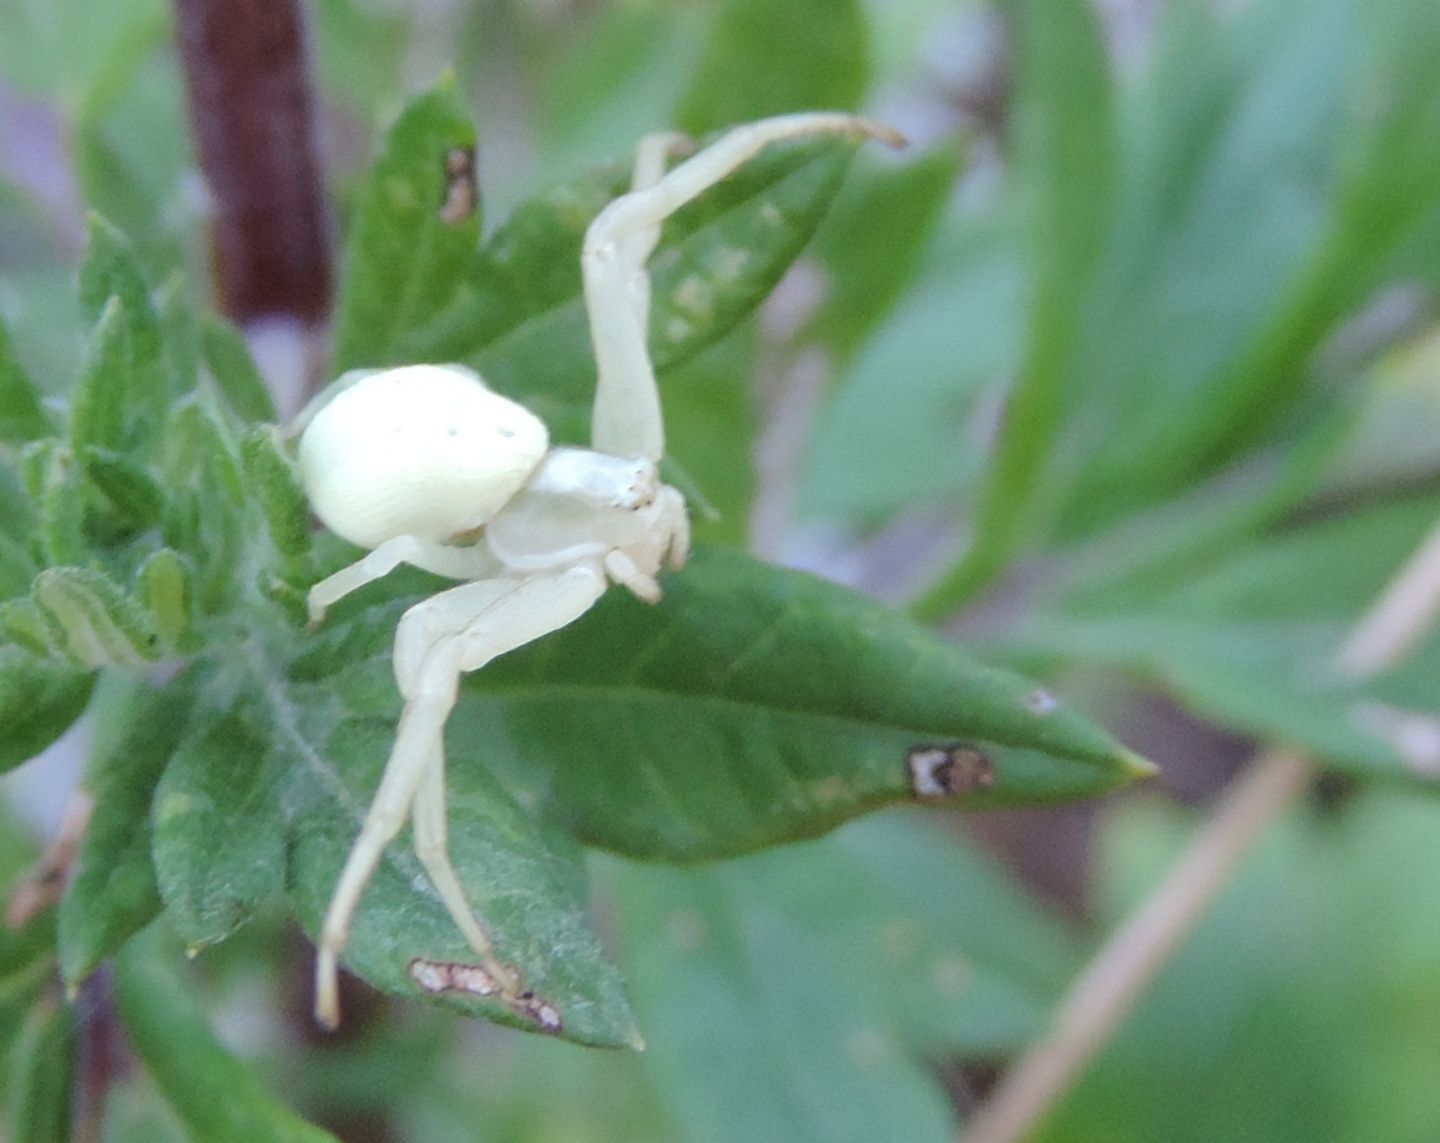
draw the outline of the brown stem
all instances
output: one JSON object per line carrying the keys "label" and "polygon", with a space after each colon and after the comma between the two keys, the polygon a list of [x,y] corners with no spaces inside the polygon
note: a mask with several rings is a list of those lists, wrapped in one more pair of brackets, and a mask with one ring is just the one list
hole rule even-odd
{"label": "brown stem", "polygon": [[11,930],[18,930],[28,924],[36,915],[58,903],[67,885],[71,868],[88,825],[93,808],[93,798],[83,790],[77,790],[70,798],[59,831],[36,862],[13,887],[5,904],[4,925]]}
{"label": "brown stem", "polygon": [[313,103],[308,75],[303,21],[296,0],[176,0],[177,30],[200,163],[214,201],[212,244],[221,309],[241,324],[268,315],[287,315],[313,323],[328,313],[331,291],[329,238],[321,174],[315,146]]}
{"label": "brown stem", "polygon": [[100,1143],[103,1136],[104,1115],[109,1088],[124,1068],[126,1052],[114,1005],[111,973],[107,965],[96,971],[81,986],[74,1006],[77,1023],[77,1037],[72,1100],[71,1143]]}
{"label": "brown stem", "polygon": [[1141,906],[1113,933],[1101,951],[1073,984],[1052,1017],[1051,1030],[1006,1073],[989,1098],[967,1124],[965,1143],[1014,1143],[1025,1138],[1063,1097],[1085,1066],[1108,1041],[1259,839],[1305,788],[1313,771],[1305,756],[1287,749],[1264,752],[1235,783],[1167,875]]}

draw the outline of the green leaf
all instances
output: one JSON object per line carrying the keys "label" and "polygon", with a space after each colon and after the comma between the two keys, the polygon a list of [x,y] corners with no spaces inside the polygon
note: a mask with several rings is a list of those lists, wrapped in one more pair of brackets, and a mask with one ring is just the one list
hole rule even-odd
{"label": "green leaf", "polygon": [[1330,666],[1349,630],[1419,544],[1440,513],[1435,496],[1411,496],[1339,517],[1276,530],[1259,540],[1245,535],[1190,561],[1181,577],[1079,581],[1058,598],[1042,604],[1011,638],[1025,652],[1084,659],[1130,670],[1174,692],[1183,703],[1223,724],[1260,737],[1296,745],[1359,776],[1434,780],[1424,756],[1406,757],[1398,720],[1405,713],[1433,718],[1440,714],[1430,681],[1440,665],[1440,640],[1426,637],[1414,657],[1378,679],[1362,685],[1349,682]]}
{"label": "green leaf", "polygon": [[76,858],[72,879],[58,908],[60,972],[68,985],[76,986],[158,914],[161,906],[152,858],[151,804],[156,785],[187,727],[196,696],[184,677],[154,691],[142,683],[108,675],[96,702],[96,722],[110,740],[91,757],[84,785],[94,799],[94,808]]}
{"label": "green leaf", "polygon": [[[400,360],[459,360],[476,367],[496,389],[532,403],[563,436],[566,426],[578,437],[594,396],[594,368],[581,289],[580,254],[584,231],[600,209],[628,185],[629,165],[601,168],[522,205],[487,243],[469,280],[453,305],[401,343]],[[678,366],[728,332],[763,300],[807,242],[838,189],[855,146],[853,140],[828,139],[771,148],[667,221],[660,246],[650,260],[653,293],[650,351],[658,372]]]}
{"label": "green leaf", "polygon": [[21,455],[21,473],[27,495],[34,506],[38,524],[39,554],[47,565],[82,564],[89,558],[89,547],[85,534],[85,503],[83,487],[70,449],[52,437],[27,444]]}
{"label": "green leaf", "polygon": [[30,499],[18,474],[0,461],[0,600],[13,598],[28,591],[30,583],[38,569],[35,563],[35,547],[37,523]]}
{"label": "green leaf", "polygon": [[537,73],[533,122],[539,171],[561,173],[623,153],[643,132],[672,129],[675,123],[673,109],[691,84],[712,12],[695,6],[601,5],[573,13],[561,24],[542,19],[532,26],[531,35],[544,56]]}
{"label": "green leaf", "polygon": [[41,752],[75,722],[88,702],[94,679],[91,673],[34,656],[16,646],[0,644],[0,723],[5,729],[0,738],[0,772],[10,769]]}
{"label": "green leaf", "polygon": [[171,549],[162,548],[147,556],[136,575],[136,595],[142,606],[148,611],[153,625],[163,644],[169,648],[190,651],[196,649],[193,631],[193,591],[190,580],[190,572],[183,559]]}
{"label": "green leaf", "polygon": [[74,1036],[71,1012],[52,997],[37,1002],[26,1019],[10,1061],[9,1087],[12,1104],[9,1116],[9,1138],[15,1143],[65,1143],[70,1139],[71,1075],[73,1066]]}
{"label": "green leaf", "polygon": [[[1351,0],[1278,1],[1226,21],[1206,4],[1175,4],[1159,27],[1154,70],[1130,92],[1125,185],[1118,197],[1113,258],[1092,295],[1089,335],[1077,349],[1072,402],[1056,452],[1056,483],[1066,485],[1053,522],[1061,538],[1085,536],[1178,490],[1177,479],[1195,460],[1187,441],[1226,416],[1224,404],[1208,399],[1246,348],[1267,338],[1277,309],[1321,235],[1332,164],[1358,40]],[[1206,394],[1206,407],[1185,412],[1197,393]]]}
{"label": "green leaf", "polygon": [[[695,536],[703,541],[743,546],[749,530],[749,513],[756,482],[754,465],[736,461],[746,455],[757,428],[751,393],[737,379],[752,375],[755,357],[755,339],[743,327],[671,372],[664,401],[667,452],[673,457],[683,457],[683,478],[668,472],[664,479],[680,487],[690,501]],[[693,488],[677,482],[683,479],[693,483]]]}
{"label": "green leaf", "polygon": [[41,395],[26,374],[15,353],[10,335],[4,322],[0,320],[0,442],[22,442],[48,435],[50,426],[41,404]]}
{"label": "green leaf", "polygon": [[[349,673],[331,671],[313,682],[286,678],[255,645],[239,648],[248,670],[205,683],[204,693],[224,700],[184,741],[160,783],[155,802],[155,861],[163,899],[186,940],[194,946],[224,938],[262,904],[285,892],[308,931],[316,933],[391,749],[400,706],[387,639]],[[617,974],[607,961],[583,914],[583,868],[574,842],[537,824],[481,766],[454,766],[448,773],[450,855],[471,899],[488,922],[501,958],[518,966],[528,986],[561,1014],[562,1036],[579,1042],[616,1046],[635,1042],[637,1032]],[[466,962],[473,958],[415,857],[401,841],[391,845],[364,894],[343,960],[346,965],[378,988],[535,1030],[536,1023],[480,998],[425,992],[412,974],[413,961]],[[464,735],[451,734],[449,752],[457,759],[477,752]]]}
{"label": "green leaf", "polygon": [[152,1080],[139,1068],[133,1073],[110,1087],[105,1105],[105,1143],[190,1143],[191,1138]]}
{"label": "green leaf", "polygon": [[1132,610],[1132,600],[1180,589],[1212,568],[1218,555],[1239,552],[1262,537],[1268,529],[1282,527],[1287,515],[1303,512],[1320,485],[1339,441],[1353,432],[1345,417],[1329,416],[1314,424],[1295,426],[1289,446],[1250,463],[1243,481],[1225,473],[1096,537],[1092,542],[1066,553],[1065,572],[1056,586],[1069,605],[1081,610],[1113,608]]}
{"label": "green leaf", "polygon": [[825,343],[839,361],[846,361],[892,306],[917,269],[958,178],[963,152],[958,144],[938,146],[902,163],[862,158],[852,170],[827,219],[817,234],[813,252],[825,271],[826,293],[819,307],[806,324],[801,337]]}
{"label": "green leaf", "polygon": [[1296,422],[1324,409],[1343,415],[1354,386],[1333,384],[1376,347],[1369,323],[1344,324],[1394,282],[1435,279],[1424,257],[1440,216],[1427,168],[1436,150],[1420,141],[1439,128],[1433,80],[1421,61],[1433,54],[1436,30],[1432,12],[1411,21],[1406,4],[1360,4],[1350,0],[1273,0],[1228,18],[1190,0],[1166,7],[1151,69],[1122,93],[1122,155],[1109,250],[1086,296],[1084,330],[1072,352],[1063,422],[1036,505],[1035,534],[1062,543],[1095,535],[1118,520],[1216,476],[1255,447],[1284,448]]}
{"label": "green leaf", "polygon": [[264,425],[251,430],[241,441],[241,460],[251,494],[259,503],[266,520],[270,536],[280,555],[293,558],[305,555],[310,550],[311,538],[308,504],[297,473],[284,445],[282,432],[274,426]]}
{"label": "green leaf", "polygon": [[[285,853],[283,836],[277,828],[282,819],[279,784],[282,776],[269,761],[264,725],[254,703],[230,702],[223,711],[196,718],[189,733],[174,747],[153,796],[154,863],[159,889],[171,922],[193,951],[227,938],[262,905],[280,898],[284,888]],[[214,692],[213,675],[208,689],[203,672],[195,683],[197,690]]]}
{"label": "green leaf", "polygon": [[1332,329],[1384,284],[1396,251],[1440,205],[1440,164],[1434,143],[1440,138],[1440,79],[1429,63],[1440,49],[1440,14],[1426,9],[1380,4],[1363,15],[1372,43],[1353,46],[1360,79],[1351,81],[1329,219],[1289,286],[1278,298],[1271,319],[1217,383],[1195,392],[1174,413],[1179,423],[1197,426],[1184,451],[1167,442],[1155,468],[1174,468],[1197,457],[1229,457],[1264,434],[1264,428],[1302,392],[1310,376],[1306,363]]}
{"label": "green leaf", "polygon": [[130,1044],[196,1139],[225,1143],[318,1143],[335,1137],[304,1121],[271,1097],[251,1071],[223,1047],[208,1025],[200,1005],[181,976],[170,966],[176,951],[155,926],[133,939],[116,960],[115,998]]}
{"label": "green leaf", "polygon": [[203,352],[203,320],[207,315],[196,312],[196,305],[202,303],[192,285],[178,269],[167,277],[156,292],[155,305],[163,340],[164,359],[176,394],[188,395],[200,388],[199,382]]}
{"label": "green leaf", "polygon": [[973,545],[962,562],[933,586],[916,606],[917,615],[934,620],[953,610],[996,576],[1026,537],[1032,504],[1059,425],[1069,360],[1081,326],[1088,283],[1096,271],[1109,221],[1115,155],[1108,62],[1097,19],[1089,6],[1066,0],[1026,0],[1018,5],[1019,83],[1015,112],[1016,162],[1029,216],[1030,258],[1030,327],[1020,374],[1008,397],[1003,426],[978,505]]}
{"label": "green leaf", "polygon": [[123,152],[123,146],[111,141],[110,134],[94,115],[83,115],[73,124],[70,144],[77,180],[84,201],[133,238],[143,240],[158,230],[159,214],[157,196],[153,187],[148,186]]}
{"label": "green leaf", "polygon": [[270,393],[252,357],[242,334],[228,323],[218,318],[207,316],[202,323],[202,344],[204,360],[212,378],[231,408],[246,422],[272,422],[278,418]]}
{"label": "green leaf", "polygon": [[865,524],[932,502],[949,510],[966,501],[984,469],[983,449],[956,446],[978,438],[975,427],[997,382],[1014,374],[1021,358],[1024,325],[1021,274],[1011,228],[992,211],[964,222],[953,249],[940,252],[894,311],[855,354],[826,407],[817,415],[811,451],[800,488],[801,512]]}
{"label": "green leaf", "polygon": [[682,129],[697,135],[776,114],[808,110],[856,110],[867,87],[869,64],[868,30],[862,5],[854,0],[796,0],[779,6],[766,0],[725,0],[716,14],[703,55],[676,115]]}
{"label": "green leaf", "polygon": [[91,568],[61,567],[45,569],[35,579],[30,598],[39,610],[48,630],[50,643],[57,653],[88,669],[111,665],[137,669],[162,657],[165,650],[151,616],[105,573]]}
{"label": "green leaf", "polygon": [[115,450],[125,446],[125,415],[131,360],[123,301],[118,297],[110,297],[104,304],[91,335],[84,364],[72,396],[69,427],[71,444],[76,450],[95,446]]}
{"label": "green leaf", "polygon": [[855,824],[822,841],[695,870],[625,865],[615,870],[630,970],[651,1047],[644,1058],[662,1097],[689,1139],[727,1140],[787,1139],[940,1141],[954,1139],[953,1109],[925,1062],[931,1056],[986,1059],[1014,1050],[1042,1029],[1048,1005],[1061,989],[1076,955],[1067,935],[971,848],[910,820],[874,820]]}
{"label": "green leaf", "polygon": [[661,245],[649,263],[653,289],[650,352],[659,372],[686,360],[727,333],[767,297],[819,227],[842,184],[860,142],[847,138],[821,138],[773,147],[666,221]]}
{"label": "green leaf", "polygon": [[0,630],[5,642],[29,656],[47,660],[64,657],[52,644],[50,633],[44,616],[31,598],[25,597],[9,600],[0,605]]}
{"label": "green leaf", "polygon": [[[1023,804],[1097,794],[1148,772],[1150,767],[1085,718],[1025,679],[981,665],[891,610],[821,580],[764,565],[742,554],[703,548],[684,571],[665,579],[665,601],[655,608],[613,591],[582,620],[532,646],[504,656],[467,680],[468,701],[452,716],[452,725],[489,738],[484,760],[581,840],[627,854],[683,861],[731,855],[821,833],[856,815],[890,804],[937,801],[960,806]],[[393,611],[381,608],[328,635],[295,668],[307,677],[328,677],[339,645],[368,645],[378,651],[393,625]],[[954,784],[949,798],[911,773],[929,764],[951,766],[939,779]]]}
{"label": "green leaf", "polygon": [[1440,328],[1431,326],[1382,356],[1365,374],[1355,405],[1347,421],[1345,439],[1327,460],[1315,494],[1325,496],[1362,494],[1377,488],[1412,485],[1440,472]]}
{"label": "green leaf", "polygon": [[[146,266],[160,270],[185,263],[187,237],[194,234],[205,208],[186,191],[183,180],[194,164],[194,144],[183,96],[181,63],[175,50],[173,20],[161,5],[144,0],[150,10],[128,25],[114,30],[104,66],[84,77],[84,91],[67,103],[68,149],[81,199],[125,234]],[[120,0],[118,7],[134,4],[134,0]]]}
{"label": "green leaf", "polygon": [[163,16],[164,9],[159,0],[120,0],[95,10],[88,3],[67,0],[54,4],[15,6],[7,15],[7,34],[0,44],[0,72],[31,94],[62,94],[75,97],[95,83],[95,77],[116,65],[113,60],[117,42],[125,43],[133,39],[137,24],[152,23]]}
{"label": "green leaf", "polygon": [[[482,766],[456,767],[448,772],[449,852],[470,899],[485,919],[501,959],[518,967],[528,988],[561,1015],[560,1035],[575,1042],[613,1047],[639,1045],[640,1039],[619,975],[607,959],[584,914],[584,871],[580,850],[569,839],[537,823]],[[368,885],[343,959],[346,966],[374,985],[395,994],[429,999],[529,1031],[542,1030],[536,1022],[499,1006],[449,994],[433,997],[423,994],[412,973],[416,960],[464,964],[474,959],[432,890],[417,891],[419,860],[392,847],[383,866]],[[332,759],[347,761],[344,799],[309,782],[298,792],[292,902],[307,930],[317,935],[344,858],[358,833],[364,804],[376,786],[394,734],[392,720],[352,719],[338,727],[329,742]],[[456,757],[473,754],[463,736]]]}
{"label": "green leaf", "polygon": [[479,209],[449,211],[451,188],[465,173],[447,174],[452,168],[472,164],[476,131],[451,78],[412,102],[390,130],[384,151],[359,196],[347,244],[337,304],[336,335],[338,371],[392,362],[399,337],[450,301],[464,273],[472,263],[480,231]]}
{"label": "green leaf", "polygon": [[163,472],[168,495],[164,530],[166,542],[181,553],[194,569],[195,599],[198,612],[213,613],[242,586],[238,572],[246,565],[243,556],[247,494],[236,450],[221,423],[201,402],[186,402],[173,413],[166,433]]}
{"label": "green leaf", "polygon": [[173,412],[167,434],[168,453],[165,459],[166,471],[179,479],[183,474],[204,487],[207,497],[224,508],[237,509],[247,503],[247,493],[234,440],[214,408],[202,400],[182,402]]}
{"label": "green leaf", "polygon": [[[105,445],[149,446],[157,440],[168,413],[172,387],[165,361],[161,326],[144,275],[134,254],[122,234],[98,215],[90,215],[87,252],[80,274],[80,300],[85,314],[97,324],[96,337],[103,350],[96,349],[95,368],[104,367],[105,375],[88,382],[91,386],[105,384],[120,391],[105,397],[105,403],[120,405],[124,441],[90,437],[84,442]],[[108,342],[123,333],[126,365],[122,368]],[[106,433],[112,429],[112,414],[103,414],[99,425]]]}
{"label": "green leaf", "polygon": [[165,501],[165,491],[144,465],[136,462],[129,455],[106,448],[86,446],[76,450],[81,466],[89,482],[106,497],[112,510],[104,519],[105,527],[113,529],[142,530],[158,523],[162,517]]}

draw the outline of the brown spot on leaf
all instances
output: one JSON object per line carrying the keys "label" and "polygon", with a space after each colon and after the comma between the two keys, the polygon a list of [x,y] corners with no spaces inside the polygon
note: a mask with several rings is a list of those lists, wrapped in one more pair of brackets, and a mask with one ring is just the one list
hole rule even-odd
{"label": "brown spot on leaf", "polygon": [[988,788],[994,782],[994,767],[990,758],[975,747],[964,744],[922,745],[912,748],[906,756],[910,788],[914,796],[922,800],[940,799]]}
{"label": "brown spot on leaf", "polygon": [[409,963],[409,972],[412,978],[421,989],[431,994],[460,994],[481,997],[493,996],[500,990],[492,975],[480,966],[456,962],[442,962],[416,958]]}
{"label": "brown spot on leaf", "polygon": [[474,163],[475,157],[473,148],[452,148],[444,154],[444,194],[440,211],[440,220],[449,225],[456,225],[473,216],[477,210],[479,196]]}
{"label": "brown spot on leaf", "polygon": [[532,1020],[540,1030],[549,1034],[558,1034],[563,1028],[563,1022],[557,1009],[552,1004],[528,990],[521,994],[517,1002],[512,1006],[516,1012]]}
{"label": "brown spot on leaf", "polygon": [[490,972],[478,965],[461,962],[445,962],[416,957],[410,961],[408,968],[411,978],[423,991],[432,995],[455,995],[500,999],[515,1013],[533,1022],[543,1032],[556,1035],[563,1030],[563,1019],[555,1006],[529,989],[517,994],[504,992]]}

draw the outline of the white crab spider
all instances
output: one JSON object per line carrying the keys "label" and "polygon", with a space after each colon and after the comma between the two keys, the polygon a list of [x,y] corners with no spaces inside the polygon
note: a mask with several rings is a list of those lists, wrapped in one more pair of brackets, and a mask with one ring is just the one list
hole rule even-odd
{"label": "white crab spider", "polygon": [[847,114],[811,113],[776,117],[737,128],[666,174],[665,157],[682,139],[672,135],[649,136],[639,144],[631,191],[605,207],[586,232],[582,256],[583,285],[597,370],[591,449],[550,447],[545,425],[528,410],[488,389],[476,373],[457,365],[416,365],[344,376],[301,416],[300,473],[312,506],[328,528],[371,552],[312,587],[308,600],[312,624],[337,600],[406,563],[465,582],[410,607],[397,627],[393,664],[405,707],[379,788],[341,873],[323,923],[317,958],[316,1015],[328,1027],[338,1023],[337,965],[361,896],[387,845],[408,818],[413,819],[415,851],[499,1001],[542,1024],[548,1023],[516,969],[498,958],[483,921],[472,908],[447,853],[443,732],[462,674],[581,617],[613,580],[650,603],[661,598],[656,576],[663,562],[679,569],[689,552],[689,529],[683,496],[657,478],[664,442],[659,396],[646,344],[651,287],[645,267],[665,218],[775,141],[824,132],[860,133],[896,141],[894,133]]}

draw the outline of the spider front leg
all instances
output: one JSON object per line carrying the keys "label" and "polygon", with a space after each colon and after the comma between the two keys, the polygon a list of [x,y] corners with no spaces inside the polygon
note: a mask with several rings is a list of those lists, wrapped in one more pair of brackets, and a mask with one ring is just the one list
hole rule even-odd
{"label": "spider front leg", "polygon": [[402,563],[453,579],[478,580],[498,576],[504,569],[484,545],[461,547],[426,541],[410,535],[401,535],[385,541],[355,562],[344,567],[312,586],[307,597],[309,626],[313,629],[322,622],[329,607],[351,593],[387,575]]}
{"label": "spider front leg", "polygon": [[904,142],[895,132],[852,115],[836,113],[803,113],[764,120],[737,128],[661,177],[657,177],[665,151],[673,145],[668,137],[650,137],[638,151],[634,189],[609,204],[588,227],[582,253],[582,272],[597,372],[597,386],[592,425],[592,447],[599,452],[659,460],[664,454],[663,420],[653,367],[648,352],[649,286],[645,265],[667,217],[733,172],[770,143],[821,133],[864,134],[896,144]]}
{"label": "spider front leg", "polygon": [[503,1001],[523,1010],[523,984],[514,969],[498,960],[484,923],[466,898],[448,853],[444,776],[443,729],[456,700],[460,674],[481,668],[496,657],[570,623],[588,610],[606,588],[602,568],[586,562],[562,572],[465,584],[417,604],[404,615],[396,635],[395,670],[405,704],[394,745],[378,790],[344,866],[323,923],[316,967],[316,1019],[333,1029],[339,1022],[337,971],[359,901],[386,848],[408,818],[414,818],[416,852],[447,909]]}

